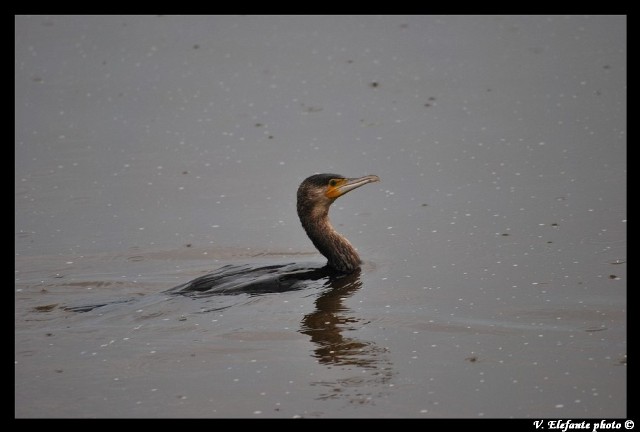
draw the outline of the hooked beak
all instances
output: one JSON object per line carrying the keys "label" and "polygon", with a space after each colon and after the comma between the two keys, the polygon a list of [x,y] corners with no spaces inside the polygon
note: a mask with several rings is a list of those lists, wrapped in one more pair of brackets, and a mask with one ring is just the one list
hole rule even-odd
{"label": "hooked beak", "polygon": [[330,198],[335,199],[345,194],[350,191],[360,187],[368,183],[380,181],[379,177],[375,175],[368,175],[363,177],[357,178],[352,178],[336,179],[336,185],[330,186],[325,195]]}

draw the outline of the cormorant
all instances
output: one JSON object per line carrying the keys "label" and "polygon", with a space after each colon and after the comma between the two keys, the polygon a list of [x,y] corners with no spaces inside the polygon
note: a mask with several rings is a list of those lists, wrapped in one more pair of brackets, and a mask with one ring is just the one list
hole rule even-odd
{"label": "cormorant", "polygon": [[[328,217],[329,207],[339,197],[368,183],[380,181],[376,175],[370,175],[358,178],[348,178],[335,174],[316,174],[305,179],[300,185],[297,192],[297,212],[304,229],[315,246],[329,260],[324,267],[297,263],[256,266],[248,264],[224,266],[212,273],[207,274],[163,292],[192,297],[203,297],[221,295],[246,294],[250,295],[297,290],[311,286],[332,287],[354,286],[358,282],[361,260],[354,247],[332,227]],[[65,311],[86,312],[108,305],[133,302],[135,297],[104,302],[90,305],[66,306]],[[219,307],[210,310],[219,310]]]}
{"label": "cormorant", "polygon": [[167,292],[179,294],[201,296],[241,293],[256,294],[270,292],[288,291],[302,288],[304,280],[319,280],[327,277],[334,278],[359,271],[361,262],[358,253],[346,238],[338,233],[330,223],[328,214],[331,204],[339,197],[368,183],[379,181],[379,176],[372,175],[356,178],[349,178],[336,174],[315,174],[305,179],[300,185],[297,191],[297,212],[304,229],[316,248],[327,258],[327,265],[321,268],[305,266],[298,264],[280,264],[258,267],[247,265],[227,265],[210,274],[204,275],[184,284],[171,289]]}

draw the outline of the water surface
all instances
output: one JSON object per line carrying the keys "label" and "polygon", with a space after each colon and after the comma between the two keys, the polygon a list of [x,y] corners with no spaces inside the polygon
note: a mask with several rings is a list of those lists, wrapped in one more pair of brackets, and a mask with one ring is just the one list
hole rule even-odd
{"label": "water surface", "polygon": [[[15,21],[15,416],[20,417],[509,417],[626,417],[626,18],[618,16],[238,16],[16,16]],[[331,211],[332,222],[358,249],[365,262],[360,273],[344,278],[319,278],[288,292],[195,297],[170,295],[165,291],[226,265],[258,267],[294,263],[325,264],[305,235],[295,213],[297,184],[315,172],[335,172],[351,177],[374,174],[382,179],[336,201]]]}

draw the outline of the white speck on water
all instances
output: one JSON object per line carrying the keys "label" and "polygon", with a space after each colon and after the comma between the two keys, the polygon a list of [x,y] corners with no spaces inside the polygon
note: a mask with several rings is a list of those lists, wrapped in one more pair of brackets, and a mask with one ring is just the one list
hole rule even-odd
{"label": "white speck on water", "polygon": [[564,408],[564,405],[562,404],[557,404],[556,403],[555,408],[561,409],[559,408]]}

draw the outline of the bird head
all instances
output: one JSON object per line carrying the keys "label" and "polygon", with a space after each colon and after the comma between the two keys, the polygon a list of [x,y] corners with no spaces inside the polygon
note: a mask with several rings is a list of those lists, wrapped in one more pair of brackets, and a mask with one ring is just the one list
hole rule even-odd
{"label": "bird head", "polygon": [[321,216],[326,214],[330,205],[339,197],[359,187],[372,182],[376,182],[380,180],[378,176],[372,175],[356,178],[349,178],[336,174],[315,174],[305,179],[299,186],[297,195],[298,201],[298,212],[301,217],[305,215],[309,216],[314,215]]}

